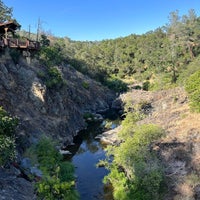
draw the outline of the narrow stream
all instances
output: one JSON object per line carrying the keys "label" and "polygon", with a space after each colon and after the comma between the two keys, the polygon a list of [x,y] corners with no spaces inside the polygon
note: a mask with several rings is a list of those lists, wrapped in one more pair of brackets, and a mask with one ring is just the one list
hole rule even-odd
{"label": "narrow stream", "polygon": [[80,200],[113,200],[112,195],[111,189],[103,184],[103,180],[104,176],[108,174],[108,171],[103,167],[97,168],[96,165],[98,161],[105,158],[105,152],[102,145],[99,141],[95,139],[95,136],[103,132],[100,124],[93,124],[88,127],[88,129],[80,132],[78,136],[74,138],[75,145],[68,147],[68,150],[73,153],[70,160],[74,164],[75,168],[75,174],[77,177],[77,189],[80,195]]}

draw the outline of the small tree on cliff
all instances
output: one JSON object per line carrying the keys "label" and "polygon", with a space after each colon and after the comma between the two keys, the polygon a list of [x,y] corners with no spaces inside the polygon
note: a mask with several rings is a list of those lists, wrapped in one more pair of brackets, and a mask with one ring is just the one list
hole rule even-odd
{"label": "small tree on cliff", "polygon": [[0,22],[4,22],[10,20],[11,20],[12,16],[12,13],[13,9],[8,7],[4,4],[2,0],[0,0]]}

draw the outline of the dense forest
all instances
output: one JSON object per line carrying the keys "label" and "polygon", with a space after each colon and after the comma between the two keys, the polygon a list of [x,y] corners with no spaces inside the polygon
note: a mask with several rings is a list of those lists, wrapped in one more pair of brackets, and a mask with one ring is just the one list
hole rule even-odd
{"label": "dense forest", "polygon": [[[170,12],[168,24],[153,31],[150,31],[142,35],[137,35],[133,34],[129,36],[121,38],[93,42],[87,41],[83,42],[79,41],[73,41],[68,38],[64,38],[48,37],[51,41],[51,46],[47,49],[43,51],[43,55],[48,53],[48,57],[51,50],[53,55],[56,53],[70,63],[73,67],[106,85],[118,92],[125,91],[127,88],[125,83],[131,84],[136,83],[143,83],[145,89],[158,89],[170,87],[172,84],[183,83],[185,70],[189,70],[187,66],[200,54],[200,46],[199,42],[200,34],[200,18],[196,15],[194,10],[189,10],[188,15],[180,16],[178,11]],[[189,75],[196,70],[197,69],[190,69]]]}

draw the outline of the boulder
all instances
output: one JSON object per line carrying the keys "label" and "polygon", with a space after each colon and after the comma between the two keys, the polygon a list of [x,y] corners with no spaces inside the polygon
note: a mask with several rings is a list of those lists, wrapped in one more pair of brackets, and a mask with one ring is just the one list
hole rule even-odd
{"label": "boulder", "polygon": [[121,130],[122,126],[119,126],[115,128],[102,133],[102,134],[97,135],[95,138],[96,139],[100,140],[101,143],[108,145],[108,144],[113,145],[118,145],[120,143],[120,139],[118,137],[118,135],[117,135],[120,130]]}

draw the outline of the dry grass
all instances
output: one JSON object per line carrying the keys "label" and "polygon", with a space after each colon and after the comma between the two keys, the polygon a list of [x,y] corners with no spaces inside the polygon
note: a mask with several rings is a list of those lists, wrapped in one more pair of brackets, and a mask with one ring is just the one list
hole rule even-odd
{"label": "dry grass", "polygon": [[[144,119],[138,123],[141,124],[153,123],[158,125],[165,129],[166,133],[166,137],[161,140],[159,145],[155,147],[160,154],[166,169],[166,174],[169,180],[168,184],[169,190],[166,200],[193,200],[195,195],[194,187],[198,184],[200,184],[199,178],[200,174],[200,114],[195,113],[191,113],[189,108],[187,95],[182,87],[168,90],[156,92],[132,91],[132,94],[129,94],[128,100],[134,104],[144,100],[144,99],[151,103],[152,107],[151,113]],[[195,174],[195,176],[191,176],[190,173]]]}
{"label": "dry grass", "polygon": [[194,195],[192,188],[187,183],[183,183],[179,185],[178,184],[177,188],[179,195],[176,195],[182,198],[180,199],[184,199],[187,200],[185,199],[192,200]]}
{"label": "dry grass", "polygon": [[177,127],[176,125],[177,131],[178,129],[181,133],[186,132],[190,130],[195,128],[196,129],[200,130],[200,114],[188,113],[187,116],[186,116],[182,119],[180,119],[177,123]]}
{"label": "dry grass", "polygon": [[177,193],[175,197],[174,196],[174,200],[196,200],[196,198],[194,198],[195,194],[195,187],[199,185],[200,183],[200,181],[199,176],[193,173],[189,175],[184,178],[181,183],[179,183],[176,187],[176,191]]}

